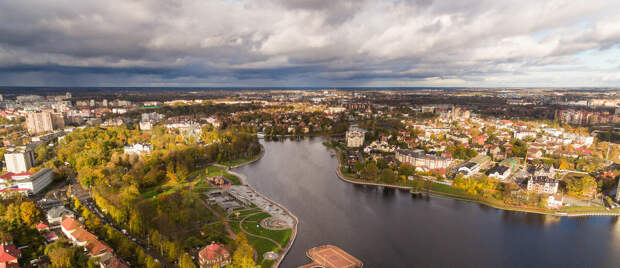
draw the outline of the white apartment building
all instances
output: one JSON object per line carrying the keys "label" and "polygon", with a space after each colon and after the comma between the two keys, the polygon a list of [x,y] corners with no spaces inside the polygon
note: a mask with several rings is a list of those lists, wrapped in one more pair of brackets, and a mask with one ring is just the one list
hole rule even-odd
{"label": "white apartment building", "polygon": [[4,154],[5,160],[6,168],[8,172],[12,172],[16,173],[27,172],[33,165],[35,161],[32,151],[28,150],[23,151],[13,152],[8,153],[8,152]]}

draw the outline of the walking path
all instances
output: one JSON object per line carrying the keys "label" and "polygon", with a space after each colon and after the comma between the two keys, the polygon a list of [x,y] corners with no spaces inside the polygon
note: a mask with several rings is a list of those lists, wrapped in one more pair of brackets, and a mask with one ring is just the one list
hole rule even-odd
{"label": "walking path", "polygon": [[223,219],[226,231],[229,233],[229,237],[234,240],[236,239],[236,236],[229,225],[227,218],[228,217],[224,217],[220,214],[214,209],[207,204],[202,198],[199,198],[200,202],[215,215],[219,218]]}

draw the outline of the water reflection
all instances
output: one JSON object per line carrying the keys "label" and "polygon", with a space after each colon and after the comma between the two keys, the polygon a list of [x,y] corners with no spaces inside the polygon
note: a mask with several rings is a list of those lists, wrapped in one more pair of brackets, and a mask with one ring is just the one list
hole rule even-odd
{"label": "water reflection", "polygon": [[420,194],[412,195],[408,191],[382,187],[356,185],[339,180],[335,174],[337,162],[322,144],[323,139],[315,138],[296,141],[278,138],[276,142],[263,142],[266,152],[262,159],[250,165],[239,168],[238,172],[245,174],[249,182],[258,190],[291,210],[300,220],[299,234],[292,248],[280,267],[295,267],[308,262],[305,252],[308,248],[327,243],[336,244],[365,262],[364,267],[528,267],[532,266],[569,267],[604,267],[620,264],[620,226],[617,217],[561,218],[554,216],[500,210],[476,203]]}

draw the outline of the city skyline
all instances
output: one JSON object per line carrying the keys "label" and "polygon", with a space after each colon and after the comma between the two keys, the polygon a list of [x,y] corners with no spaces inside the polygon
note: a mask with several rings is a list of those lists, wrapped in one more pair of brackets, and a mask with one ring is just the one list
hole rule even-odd
{"label": "city skyline", "polygon": [[469,1],[465,2],[401,1],[277,1],[177,2],[160,1],[146,2],[113,1],[104,2],[25,1],[0,3],[4,15],[0,18],[0,86],[109,86],[284,87],[288,86],[313,87],[410,87],[615,87],[620,85],[620,67],[616,59],[620,57],[620,17],[616,14],[620,4],[609,1]]}

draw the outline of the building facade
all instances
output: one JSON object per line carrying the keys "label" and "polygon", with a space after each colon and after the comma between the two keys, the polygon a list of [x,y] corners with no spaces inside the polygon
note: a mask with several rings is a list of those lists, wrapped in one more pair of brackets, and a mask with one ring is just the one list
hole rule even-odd
{"label": "building facade", "polygon": [[199,251],[198,258],[199,263],[201,268],[224,267],[231,264],[232,257],[228,251],[221,245],[217,243],[213,242]]}
{"label": "building facade", "polygon": [[29,133],[37,133],[56,130],[54,129],[64,128],[65,124],[63,115],[60,113],[56,113],[48,111],[41,112],[32,112],[27,114],[26,119],[26,123]]}
{"label": "building facade", "polygon": [[364,142],[365,134],[365,130],[362,129],[357,127],[352,127],[346,132],[347,146],[348,147],[359,147],[363,146]]}
{"label": "building facade", "polygon": [[452,158],[425,154],[420,151],[404,150],[396,150],[395,158],[402,163],[409,163],[417,169],[424,170],[429,170],[446,169],[452,164],[453,160]]}
{"label": "building facade", "polygon": [[50,168],[44,168],[34,173],[15,173],[9,172],[4,174],[0,176],[0,189],[17,189],[26,191],[30,194],[36,194],[41,191],[51,183],[53,179],[53,170]]}
{"label": "building facade", "polygon": [[557,179],[550,178],[545,176],[532,176],[528,181],[527,187],[528,191],[534,191],[538,193],[550,194],[554,194],[557,193],[559,182]]}
{"label": "building facade", "polygon": [[4,158],[5,156],[5,162],[7,171],[16,173],[27,172],[33,165],[35,161],[34,160],[33,152],[29,150],[23,150],[25,151],[20,151],[8,153],[5,153]]}

